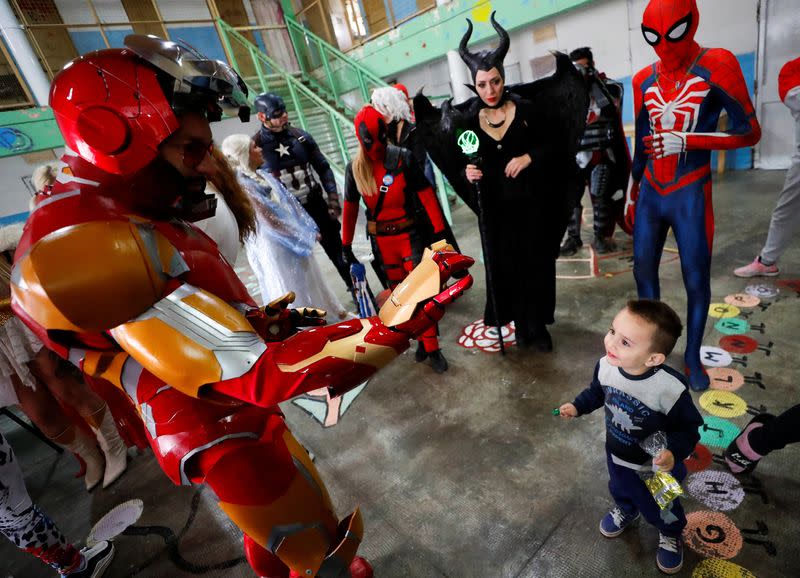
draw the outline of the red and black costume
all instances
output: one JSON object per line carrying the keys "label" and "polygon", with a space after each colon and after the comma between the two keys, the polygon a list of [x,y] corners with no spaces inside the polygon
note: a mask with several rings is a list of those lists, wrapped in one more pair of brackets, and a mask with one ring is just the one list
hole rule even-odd
{"label": "red and black costume", "polygon": [[164,142],[184,125],[175,112],[193,115],[196,125],[221,118],[221,105],[236,105],[243,120],[247,115],[245,83],[226,64],[205,59],[185,47],[150,36],[128,36],[125,49],[110,49],[86,54],[66,66],[53,81],[50,103],[66,143],[82,156],[68,157],[51,194],[35,206],[18,247],[12,277],[13,310],[47,346],[77,365],[87,375],[104,378],[123,390],[136,406],[159,464],[174,484],[208,483],[219,498],[219,506],[244,533],[246,557],[259,575],[273,578],[299,576],[339,577],[350,569],[354,576],[371,577],[369,566],[355,555],[364,529],[358,508],[341,522],[335,515],[325,485],[308,455],[288,430],[277,404],[307,391],[327,386],[335,396],[356,386],[406,349],[409,341],[428,330],[443,315],[444,307],[472,283],[469,276],[440,291],[451,270],[463,270],[473,260],[453,253],[430,253],[423,279],[440,276],[413,297],[392,295],[379,316],[295,332],[296,311],[258,307],[213,241],[186,220],[209,215],[208,197],[163,156],[163,146],[182,147],[183,168],[197,167],[209,161],[210,142]]}
{"label": "red and black costume", "polygon": [[[612,239],[616,223],[622,223],[625,194],[629,179],[631,160],[621,118],[624,90],[622,84],[609,78],[595,69],[592,51],[588,46],[571,51],[570,57],[584,77],[590,100],[585,129],[576,158],[579,170],[579,177],[575,192],[577,199],[567,230],[567,237],[561,248],[561,255],[573,255],[581,246],[582,197],[588,184],[593,211],[594,249],[597,253],[608,253],[617,249]],[[585,65],[580,61],[587,60]]]}
{"label": "red and black costume", "polygon": [[[420,233],[420,226],[415,217],[415,208],[417,201],[422,203],[433,230],[434,238],[444,239],[445,220],[432,187],[406,149],[387,143],[387,126],[381,113],[368,104],[355,117],[355,129],[364,154],[369,159],[376,188],[376,194],[365,194],[359,191],[353,172],[352,162],[346,166],[342,239],[347,260],[355,261],[351,250],[360,201],[363,197],[367,214],[367,234],[371,241],[374,255],[383,271],[390,289],[394,289],[419,262],[428,239],[423,239]],[[441,355],[434,326],[419,339],[422,348],[417,357],[426,357],[421,353],[432,354],[438,359]]]}
{"label": "red and black costume", "polygon": [[[687,319],[687,342],[684,359],[691,387],[696,390],[707,389],[709,381],[700,359],[700,349],[710,302],[710,268],[714,227],[710,157],[712,150],[733,149],[755,145],[760,138],[761,130],[739,65],[733,53],[721,48],[703,48],[693,40],[700,20],[696,0],[651,0],[643,14],[642,29],[645,40],[654,48],[660,60],[638,72],[633,79],[634,112],[636,132],[631,187],[626,208],[626,221],[633,221],[634,271],[639,298],[660,299],[658,270],[667,234],[671,227],[677,241],[688,304]],[[728,114],[728,129],[724,133],[716,129],[723,109]]]}

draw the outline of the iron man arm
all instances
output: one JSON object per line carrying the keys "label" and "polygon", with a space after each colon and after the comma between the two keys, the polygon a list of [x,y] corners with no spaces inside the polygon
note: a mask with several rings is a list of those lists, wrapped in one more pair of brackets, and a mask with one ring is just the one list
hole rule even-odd
{"label": "iron man arm", "polygon": [[443,317],[445,307],[459,297],[474,281],[469,274],[449,286],[445,286],[451,275],[471,267],[475,260],[455,252],[443,241],[426,250],[420,263],[392,293],[376,317],[353,320],[301,332],[286,340],[270,346],[250,371],[241,378],[223,380],[210,386],[214,391],[259,405],[270,406],[305,392],[327,386],[333,395],[339,395],[358,385],[403,352],[409,346],[409,339],[418,337]]}
{"label": "iron man arm", "polygon": [[[441,291],[452,273],[467,268],[474,261],[451,251],[426,254],[425,262],[395,292],[389,314],[307,330],[281,342],[266,344],[244,315],[253,315],[254,307],[235,306],[206,291],[181,281],[178,276],[189,269],[177,250],[155,230],[139,223],[119,221],[85,223],[43,238],[19,259],[13,288],[18,307],[51,335],[60,335],[69,343],[71,357],[90,375],[106,378],[122,388],[128,354],[151,375],[185,394],[198,397],[213,390],[265,408],[305,392],[325,386],[341,393],[359,384],[406,349],[410,338],[416,337],[441,317],[444,307],[472,283],[470,276],[460,280],[451,288]],[[95,268],[79,272],[65,262],[64,255],[83,255]],[[104,345],[100,342],[104,334],[112,337]],[[82,336],[94,336],[89,343]]]}

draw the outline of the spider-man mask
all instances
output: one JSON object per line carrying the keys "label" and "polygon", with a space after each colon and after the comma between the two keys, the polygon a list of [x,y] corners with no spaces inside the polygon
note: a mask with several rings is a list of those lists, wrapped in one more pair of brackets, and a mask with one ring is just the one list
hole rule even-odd
{"label": "spider-man mask", "polygon": [[694,39],[699,24],[699,12],[697,7],[696,0],[651,0],[644,11],[641,28],[646,42],[652,46],[660,59],[665,69],[670,70],[675,70],[688,66],[689,60],[695,53],[698,47]]}
{"label": "spider-man mask", "polygon": [[354,123],[358,140],[369,158],[374,161],[383,161],[385,154],[387,138],[387,133],[385,121],[381,113],[371,106],[366,106],[359,111],[355,118]]}

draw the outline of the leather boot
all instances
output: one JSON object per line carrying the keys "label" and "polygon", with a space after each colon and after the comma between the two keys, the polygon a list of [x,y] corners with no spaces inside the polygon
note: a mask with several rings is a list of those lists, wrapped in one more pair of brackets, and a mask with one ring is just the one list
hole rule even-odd
{"label": "leather boot", "polygon": [[418,345],[417,349],[415,353],[415,362],[422,362],[428,358],[428,352],[426,352],[424,347],[422,341],[418,341]]}
{"label": "leather boot", "polygon": [[427,353],[429,358],[431,366],[436,374],[441,374],[448,370],[449,366],[448,362],[443,355],[440,349]]}
{"label": "leather boot", "polygon": [[575,254],[582,246],[581,233],[582,208],[580,205],[574,209],[567,228],[567,237],[560,248],[560,256],[570,256]]}

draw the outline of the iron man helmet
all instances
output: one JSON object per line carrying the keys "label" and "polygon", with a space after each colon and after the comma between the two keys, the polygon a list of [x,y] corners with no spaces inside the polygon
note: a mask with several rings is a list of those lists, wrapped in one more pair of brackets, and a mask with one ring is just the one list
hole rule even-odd
{"label": "iron man helmet", "polygon": [[79,57],[68,64],[57,74],[52,83],[49,102],[66,143],[83,158],[106,172],[122,175],[134,173],[151,162],[158,153],[158,146],[180,126],[176,114],[189,110],[204,113],[210,122],[219,120],[224,110],[234,111],[244,123],[249,119],[247,89],[243,81],[231,67],[220,61],[208,59],[190,47],[153,36],[129,35],[124,40],[126,48],[95,51]]}

